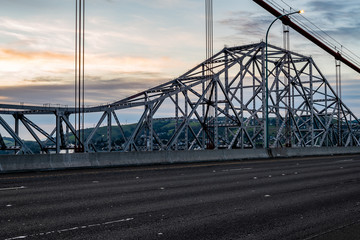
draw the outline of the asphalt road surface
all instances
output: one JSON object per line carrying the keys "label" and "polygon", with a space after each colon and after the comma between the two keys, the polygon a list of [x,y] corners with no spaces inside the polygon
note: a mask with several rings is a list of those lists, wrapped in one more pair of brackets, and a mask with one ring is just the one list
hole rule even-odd
{"label": "asphalt road surface", "polygon": [[317,240],[330,239],[360,239],[360,155],[345,156],[283,159],[279,160],[268,160],[180,165],[118,168],[77,170],[7,174],[0,174],[0,239],[189,239],[313,239]]}

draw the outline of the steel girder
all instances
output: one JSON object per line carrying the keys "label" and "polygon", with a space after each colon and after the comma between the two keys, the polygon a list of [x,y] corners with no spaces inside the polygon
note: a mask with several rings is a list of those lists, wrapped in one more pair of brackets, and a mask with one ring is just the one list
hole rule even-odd
{"label": "steel girder", "polygon": [[[88,131],[84,145],[86,151],[140,151],[213,149],[226,148],[264,148],[265,100],[265,43],[260,43],[224,49],[179,77],[173,80],[113,103],[84,109],[86,114],[100,113],[101,117],[93,129]],[[336,95],[334,91],[311,57],[305,56],[270,45],[268,49],[269,99],[270,147],[360,146],[360,122],[350,110]],[[15,119],[14,129],[0,116],[0,140],[1,150],[13,150],[18,153],[31,153],[19,133],[20,122],[39,145],[42,152],[48,152],[73,149],[73,145],[69,139],[74,136],[75,130],[69,116],[74,114],[74,108],[54,107],[46,107],[0,104],[0,115],[10,115]],[[52,132],[48,133],[27,116],[44,114],[53,118],[55,123]],[[124,124],[119,120],[124,114],[137,112],[140,120],[128,131],[124,130]],[[105,120],[106,132],[103,136],[107,144],[100,149],[97,148],[94,138]],[[169,134],[164,134],[158,126],[165,122],[173,127]],[[14,139],[15,145],[8,147],[2,138],[8,134]],[[120,132],[120,141],[115,145],[112,132],[116,129]]]}

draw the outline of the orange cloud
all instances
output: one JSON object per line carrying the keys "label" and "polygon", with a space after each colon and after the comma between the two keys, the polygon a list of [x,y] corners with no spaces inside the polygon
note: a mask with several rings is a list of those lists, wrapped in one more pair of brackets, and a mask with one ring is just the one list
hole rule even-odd
{"label": "orange cloud", "polygon": [[0,48],[0,60],[23,60],[44,59],[48,59],[64,60],[68,61],[74,59],[73,55],[58,53],[45,51],[43,52],[33,52],[19,51],[12,49],[8,49]]}
{"label": "orange cloud", "polygon": [[[163,57],[149,58],[128,56],[122,57],[114,57],[100,56],[92,54],[85,54],[85,65],[91,69],[97,71],[105,71],[121,73],[122,72],[136,72],[141,71],[158,72],[168,68],[176,68],[184,64],[183,63],[174,59],[167,57]],[[17,62],[20,66],[22,61],[45,61],[46,65],[50,65],[52,61],[61,61],[69,64],[69,68],[73,66],[74,59],[74,55],[47,51],[42,52],[30,51],[22,51],[5,48],[0,48],[0,61],[5,62],[5,63],[10,61]]]}
{"label": "orange cloud", "polygon": [[[58,86],[72,82],[74,78],[74,55],[70,52],[61,53],[63,52],[17,50],[9,48],[0,48],[0,82],[2,86],[25,86],[54,85]],[[100,76],[105,79],[130,79],[133,83],[145,81],[147,83],[145,87],[149,87],[161,80],[170,79],[175,77],[184,70],[188,68],[183,61],[164,56],[147,57],[135,56],[111,56],[89,53],[85,55],[85,74],[87,78],[93,76]]]}

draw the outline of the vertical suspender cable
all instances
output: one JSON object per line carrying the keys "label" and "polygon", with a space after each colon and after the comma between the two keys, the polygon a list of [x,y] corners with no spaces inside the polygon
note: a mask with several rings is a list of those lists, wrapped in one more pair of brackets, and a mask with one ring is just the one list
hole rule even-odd
{"label": "vertical suspender cable", "polygon": [[78,151],[81,152],[81,144],[82,140],[81,131],[81,107],[80,109],[81,103],[81,76],[82,70],[81,72],[82,60],[82,55],[81,57],[82,49],[82,20],[82,0],[79,0],[79,49],[78,47],[79,52],[78,57],[79,57],[78,62],[79,65],[78,70],[78,107],[77,105],[78,111],[78,122],[79,130],[78,128],[79,139],[80,143],[79,141]]}
{"label": "vertical suspender cable", "polygon": [[76,0],[75,3],[75,70],[75,93],[74,118],[75,124],[74,143],[75,151],[78,145],[77,134],[77,128],[78,130],[77,123],[77,56],[78,36],[77,31],[78,25],[77,27],[78,19],[78,0]]}
{"label": "vertical suspender cable", "polygon": [[209,0],[205,0],[205,21],[206,37],[206,61],[208,58],[208,10]]}
{"label": "vertical suspender cable", "polygon": [[75,26],[75,105],[74,109],[75,119],[75,152],[84,152],[84,112],[85,108],[84,101],[84,81],[85,83],[84,74],[85,76],[84,68],[85,54],[84,50],[85,42],[85,0],[76,0],[76,6],[75,8],[76,12],[75,17],[76,21]]}
{"label": "vertical suspender cable", "polygon": [[84,87],[85,79],[84,81],[85,73],[85,57],[84,59],[85,53],[85,0],[83,2],[83,36],[82,41],[83,39],[82,46],[82,127],[81,125],[82,133],[82,141],[84,144],[84,111],[85,105],[84,99],[85,91]]}
{"label": "vertical suspender cable", "polygon": [[[213,0],[210,0],[210,27],[211,25],[210,30],[210,57],[214,56],[213,55]],[[211,68],[212,66],[212,61],[211,63]]]}
{"label": "vertical suspender cable", "polygon": [[[209,79],[212,73],[212,68],[213,66],[211,57],[213,56],[213,5],[213,1],[211,0],[205,0],[205,5],[206,39],[206,56],[205,69],[204,71],[207,78],[206,85],[207,87],[210,83],[211,85],[211,80]],[[210,105],[213,98],[213,93],[211,92],[215,90],[213,88],[209,88],[207,94],[206,92],[206,97],[209,102],[207,106],[207,110],[205,115],[204,118],[207,119],[208,129],[211,133],[209,125],[211,125],[214,120],[214,108]],[[210,138],[208,142],[207,140],[207,148],[213,148]]]}

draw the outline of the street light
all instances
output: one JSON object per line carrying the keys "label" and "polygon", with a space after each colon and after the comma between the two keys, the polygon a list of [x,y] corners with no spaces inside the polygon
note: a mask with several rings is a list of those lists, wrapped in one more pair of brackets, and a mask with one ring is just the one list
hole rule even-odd
{"label": "street light", "polygon": [[281,15],[274,19],[268,28],[266,34],[266,40],[265,45],[266,51],[265,49],[266,54],[265,59],[266,64],[265,71],[266,80],[265,81],[265,93],[266,91],[265,100],[265,114],[266,118],[265,125],[265,147],[268,148],[269,148],[269,118],[268,113],[268,91],[269,93],[268,84],[268,41],[268,37],[269,31],[274,22],[283,17],[299,13],[300,14],[304,13],[304,10],[299,10],[301,11],[297,11]]}

